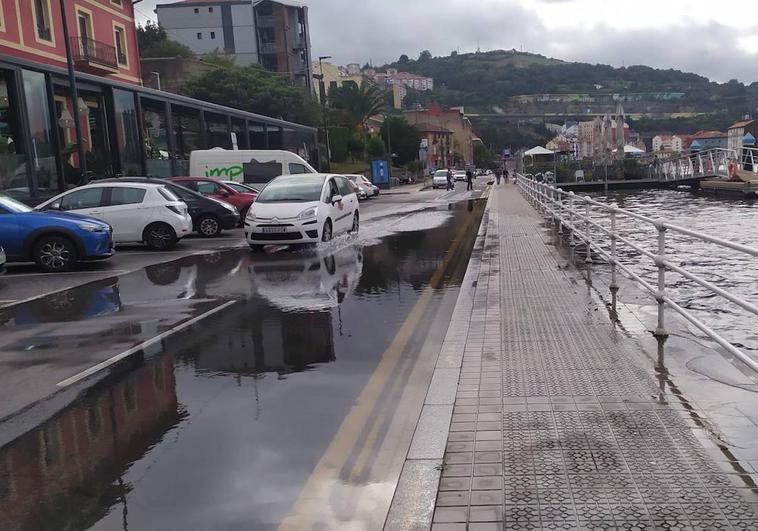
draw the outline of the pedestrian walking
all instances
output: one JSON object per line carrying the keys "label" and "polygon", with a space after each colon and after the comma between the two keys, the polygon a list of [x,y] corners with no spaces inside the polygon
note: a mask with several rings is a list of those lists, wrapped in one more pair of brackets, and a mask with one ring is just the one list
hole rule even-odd
{"label": "pedestrian walking", "polygon": [[509,181],[510,176],[509,171],[506,167],[504,174],[505,183],[507,184]]}
{"label": "pedestrian walking", "polygon": [[495,173],[496,181],[497,185],[500,185],[501,177],[502,179],[503,172],[501,168],[496,168]]}
{"label": "pedestrian walking", "polygon": [[454,190],[454,177],[453,173],[451,169],[448,169],[447,174],[447,191]]}
{"label": "pedestrian walking", "polygon": [[470,169],[466,171],[467,191],[472,191],[473,189],[473,173]]}

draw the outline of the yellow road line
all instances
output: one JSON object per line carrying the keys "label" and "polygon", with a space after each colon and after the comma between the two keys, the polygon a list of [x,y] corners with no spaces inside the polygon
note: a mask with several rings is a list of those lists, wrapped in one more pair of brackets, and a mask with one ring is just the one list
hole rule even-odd
{"label": "yellow road line", "polygon": [[[390,345],[384,353],[378,365],[354,405],[346,416],[331,443],[311,474],[289,512],[279,527],[279,531],[301,530],[310,528],[314,523],[314,517],[319,514],[323,515],[325,508],[328,504],[332,488],[338,484],[340,473],[371,416],[377,400],[422,318],[433,297],[435,288],[442,280],[451,257],[461,244],[462,238],[472,221],[470,217],[459,230],[442,262],[430,279],[429,284],[424,290]],[[356,462],[354,469],[361,467],[365,456],[361,456]],[[371,435],[365,442],[370,443]]]}

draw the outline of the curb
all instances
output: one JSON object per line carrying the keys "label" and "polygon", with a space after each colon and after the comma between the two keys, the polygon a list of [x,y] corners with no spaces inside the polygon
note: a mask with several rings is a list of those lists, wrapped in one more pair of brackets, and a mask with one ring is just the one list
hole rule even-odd
{"label": "curb", "polygon": [[436,502],[436,497],[444,464],[444,457],[467,337],[474,301],[474,296],[490,220],[490,204],[491,194],[487,193],[487,202],[481,222],[447,332],[439,353],[421,412],[384,526],[386,530],[430,529]]}

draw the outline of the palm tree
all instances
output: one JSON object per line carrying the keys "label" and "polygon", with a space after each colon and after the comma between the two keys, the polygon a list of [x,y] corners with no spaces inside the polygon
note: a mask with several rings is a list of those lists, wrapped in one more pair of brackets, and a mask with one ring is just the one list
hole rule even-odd
{"label": "palm tree", "polygon": [[347,83],[330,91],[329,98],[332,106],[342,112],[345,124],[354,129],[360,128],[363,137],[365,138],[368,120],[373,116],[385,113],[385,93],[377,86],[364,80],[359,86],[355,83]]}

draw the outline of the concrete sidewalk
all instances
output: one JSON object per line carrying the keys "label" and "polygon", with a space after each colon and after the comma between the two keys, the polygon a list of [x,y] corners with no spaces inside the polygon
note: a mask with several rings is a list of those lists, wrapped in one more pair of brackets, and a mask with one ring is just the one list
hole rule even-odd
{"label": "concrete sidewalk", "polygon": [[[424,408],[432,419],[435,408],[452,407],[443,460],[431,450],[419,449],[419,442],[440,439],[429,426],[435,424],[422,414],[386,527],[443,531],[525,529],[758,529],[756,475],[732,465],[684,413],[681,403],[658,403],[651,361],[641,353],[635,343],[613,329],[606,313],[588,311],[586,294],[562,272],[556,255],[544,241],[541,218],[512,185],[492,188],[480,263],[470,266]],[[443,380],[458,389],[448,391],[449,407],[438,396]]]}

